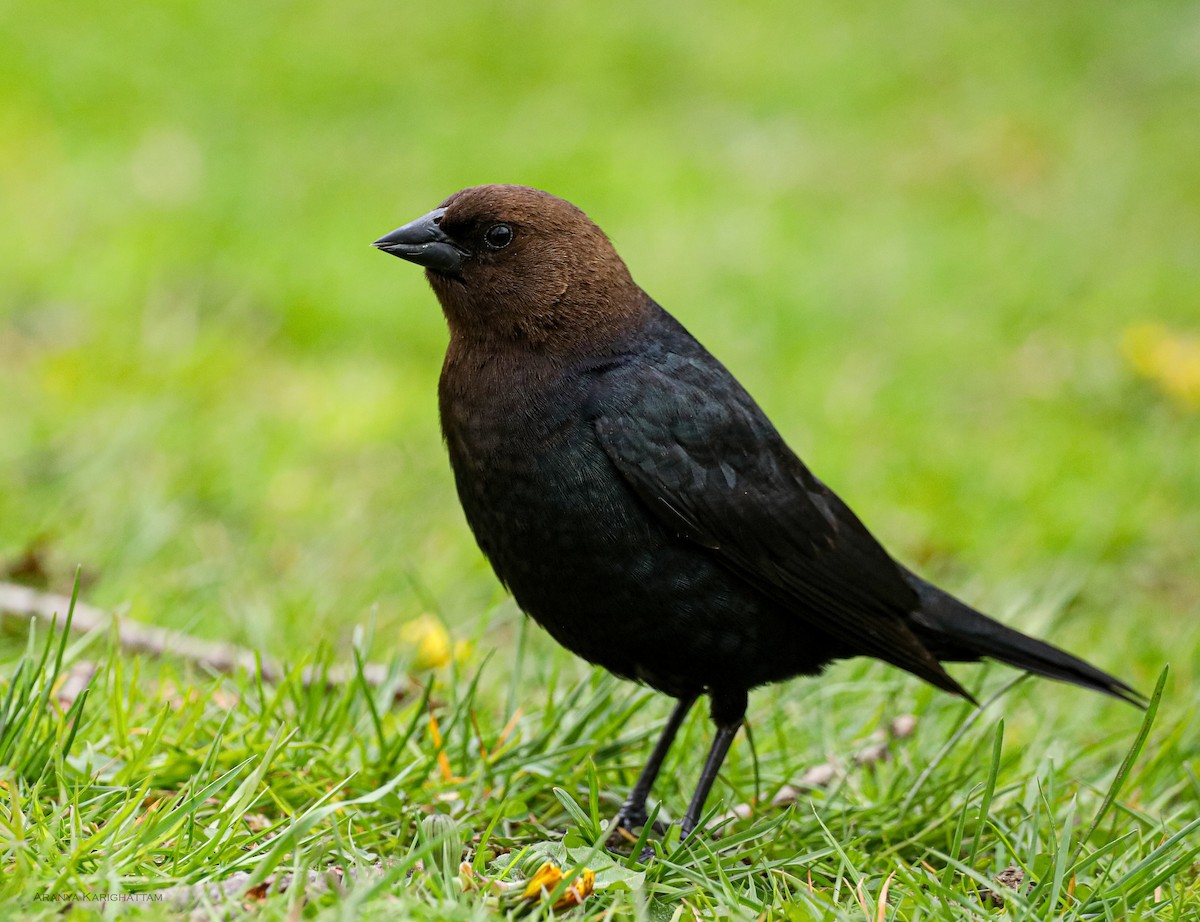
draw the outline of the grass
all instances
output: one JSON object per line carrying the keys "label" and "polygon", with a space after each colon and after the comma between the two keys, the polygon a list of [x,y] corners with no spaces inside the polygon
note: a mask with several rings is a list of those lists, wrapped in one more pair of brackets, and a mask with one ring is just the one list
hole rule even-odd
{"label": "grass", "polygon": [[[1129,331],[1155,323],[1181,342],[1196,334],[1200,292],[1196,13],[1189,3],[1016,3],[998,7],[659,3],[625,11],[474,2],[439,10],[305,1],[288,6],[181,0],[154,8],[18,2],[0,16],[0,568],[63,592],[81,563],[83,599],[147,621],[241,643],[294,666],[280,685],[120,653],[112,638],[14,630],[0,638],[0,897],[5,915],[57,917],[62,893],[146,893],[254,874],[361,868],[347,891],[269,893],[245,911],[268,916],[479,918],[496,912],[481,893],[455,885],[462,855],[483,875],[514,879],[545,855],[597,869],[597,892],[577,915],[874,919],[886,884],[885,919],[989,917],[980,889],[1011,864],[1036,884],[1006,900],[1010,918],[1191,918],[1197,910],[1200,611],[1200,419],[1173,372],[1126,358]],[[737,740],[709,807],[762,804],[722,839],[630,869],[591,848],[647,753],[669,703],[595,673],[555,648],[500,592],[462,523],[438,437],[433,395],[445,329],[421,278],[366,245],[465,184],[526,181],[576,200],[609,231],[639,281],[734,368],[795,447],[901,557],[1008,622],[1061,643],[1149,691],[1171,669],[1136,759],[1140,715],[1128,707],[1065,687],[1022,681],[980,714],[882,666],[856,662],[751,697],[751,740]],[[357,684],[319,693],[299,681],[304,665],[386,661],[400,683],[418,656],[401,625],[430,612],[472,651],[424,677],[429,701]],[[888,762],[844,770],[836,784],[777,810],[765,807],[778,788],[831,755],[842,764],[882,723],[911,711],[919,725]],[[682,813],[709,733],[700,710],[688,721],[655,794],[668,817]],[[956,671],[985,698],[1011,677],[997,667]],[[111,901],[104,911],[159,918],[171,904]],[[87,695],[62,696],[66,674],[95,665]]]}
{"label": "grass", "polygon": [[[1193,918],[1200,894],[1198,784],[1179,747],[1195,726],[1156,727],[1167,677],[1165,671],[1143,722],[1125,708],[1112,721],[1125,727],[1085,747],[1069,744],[1040,751],[993,713],[935,696],[876,667],[859,668],[845,683],[812,683],[801,696],[767,692],[772,702],[752,724],[757,759],[740,740],[725,775],[726,797],[765,804],[719,838],[680,847],[675,830],[649,866],[611,855],[598,847],[662,708],[652,696],[597,673],[566,685],[565,657],[537,657],[542,693],[510,715],[480,700],[489,669],[433,679],[400,707],[389,707],[395,686],[351,683],[333,693],[304,686],[297,670],[275,688],[254,679],[183,677],[166,662],[144,677],[100,636],[69,644],[66,633],[30,642],[5,700],[0,745],[6,763],[5,852],[7,900],[29,917],[56,915],[67,898],[82,913],[89,893],[156,894],[163,902],[126,902],[120,908],[154,917],[199,904],[216,917],[230,912],[230,900],[203,887],[241,873],[252,895],[232,904],[258,916],[466,918],[490,917],[495,901],[459,882],[464,857],[477,877],[518,880],[547,859],[598,872],[590,910],[603,906],[619,918],[754,918],[766,914],[795,919],[858,918],[885,904],[885,918],[983,918],[995,874],[1012,865],[1025,871],[1028,889],[1005,894],[1013,918]],[[880,718],[911,705],[921,716],[914,737],[891,742],[892,759],[857,769],[844,757],[835,786],[806,793],[784,810],[764,806],[803,762],[803,753],[860,739]],[[684,804],[705,721],[692,718],[668,764],[663,793],[668,804]],[[87,693],[54,707],[64,669],[89,648],[105,654]],[[313,884],[271,892],[279,874],[318,878],[332,866],[351,876],[344,894]],[[792,714],[798,705],[825,715],[827,739]]]}

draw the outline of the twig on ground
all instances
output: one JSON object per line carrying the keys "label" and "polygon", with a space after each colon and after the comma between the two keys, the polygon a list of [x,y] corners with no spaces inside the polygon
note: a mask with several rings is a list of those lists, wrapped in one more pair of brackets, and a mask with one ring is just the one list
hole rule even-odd
{"label": "twig on ground", "polygon": [[[902,715],[893,719],[885,729],[876,730],[868,739],[867,743],[852,756],[851,763],[860,768],[891,759],[891,741],[909,738],[915,730],[917,721],[915,715]],[[802,795],[804,791],[827,786],[844,771],[837,762],[831,760],[811,768],[794,784],[784,785],[771,801],[775,807],[791,804]]]}
{"label": "twig on ground", "polygon": [[[867,743],[855,752],[850,761],[853,766],[865,767],[891,758],[891,741],[910,737],[916,728],[916,717],[912,715],[902,715],[892,720],[886,728],[875,731],[868,739]],[[810,767],[794,784],[785,784],[772,799],[771,805],[776,808],[789,805],[794,802],[806,791],[827,786],[838,777],[846,773],[843,763],[832,760]],[[710,829],[723,826],[736,819],[747,819],[755,813],[753,805],[742,802],[714,819],[709,824]]]}
{"label": "twig on ground", "polygon": [[[286,672],[280,663],[265,657],[259,658],[252,650],[234,644],[209,641],[181,632],[145,624],[129,618],[113,614],[82,602],[77,601],[71,629],[82,634],[107,631],[115,621],[119,647],[126,653],[142,653],[157,657],[176,656],[206,670],[223,674],[231,674],[243,669],[252,674],[260,672],[264,683],[277,684],[283,680]],[[57,615],[61,624],[70,604],[70,597],[37,591],[18,584],[0,582],[0,616],[5,620],[34,618],[48,625]],[[303,679],[306,686],[320,683],[329,688],[342,687],[357,680],[357,670],[337,666],[324,671],[309,667],[304,670]],[[363,678],[372,687],[382,687],[389,680],[389,669],[381,664],[366,663],[362,665]],[[395,700],[405,698],[411,690],[411,683],[403,681],[395,689]]]}
{"label": "twig on ground", "polygon": [[[236,872],[222,880],[174,886],[154,891],[155,895],[176,912],[192,909],[201,903],[219,907],[239,900],[245,908],[264,899],[270,892],[287,892],[295,882],[293,873],[272,875],[254,887],[246,889],[253,875],[246,872]],[[333,889],[342,892],[345,881],[364,882],[374,881],[385,874],[385,868],[381,861],[369,866],[348,868],[333,867],[324,871],[308,870],[305,875],[304,886],[306,893],[317,894]],[[200,918],[211,918],[198,909]]]}

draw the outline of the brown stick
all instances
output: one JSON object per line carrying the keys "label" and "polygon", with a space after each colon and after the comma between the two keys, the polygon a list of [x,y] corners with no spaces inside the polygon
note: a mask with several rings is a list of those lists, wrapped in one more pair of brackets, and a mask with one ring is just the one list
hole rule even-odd
{"label": "brown stick", "polygon": [[[292,873],[273,874],[254,888],[246,888],[252,876],[245,872],[236,872],[222,880],[189,885],[179,885],[149,892],[176,911],[192,909],[198,904],[207,904],[217,907],[236,901],[248,908],[264,899],[269,892],[286,892],[297,883]],[[347,878],[360,883],[376,880],[387,872],[381,861],[363,868],[351,867],[346,869],[333,867],[325,871],[307,870],[304,883],[306,893],[318,894],[330,889],[342,890]],[[208,914],[197,913],[196,918],[211,918]]]}
{"label": "brown stick", "polygon": [[[865,767],[891,759],[891,741],[904,739],[912,735],[916,726],[916,716],[902,715],[892,720],[885,729],[875,731],[861,748],[854,753],[851,761],[854,766]],[[807,791],[826,787],[846,771],[845,763],[831,760],[810,767],[794,784],[785,784],[771,800],[771,807],[783,807],[795,802]],[[709,824],[710,829],[719,828],[732,821],[749,818],[755,811],[754,805],[743,803],[735,806],[725,813],[714,818]]]}
{"label": "brown stick", "polygon": [[[243,670],[253,674],[259,669],[264,683],[279,684],[286,673],[278,662],[267,657],[258,658],[253,651],[235,644],[208,641],[182,632],[149,625],[110,613],[83,602],[76,602],[71,629],[81,633],[106,632],[115,621],[119,646],[126,653],[142,653],[157,657],[176,656],[209,671],[227,675]],[[64,622],[71,600],[66,596],[40,592],[18,584],[0,582],[0,616],[7,620],[33,618],[48,625],[57,617],[60,625]],[[323,674],[309,666],[302,674],[305,687],[322,681],[326,688],[342,687],[356,679],[356,671],[343,667],[332,668]],[[363,676],[370,687],[381,687],[388,680],[388,668],[381,664],[363,664]],[[404,697],[411,691],[410,682],[402,682],[395,691],[396,701]]]}

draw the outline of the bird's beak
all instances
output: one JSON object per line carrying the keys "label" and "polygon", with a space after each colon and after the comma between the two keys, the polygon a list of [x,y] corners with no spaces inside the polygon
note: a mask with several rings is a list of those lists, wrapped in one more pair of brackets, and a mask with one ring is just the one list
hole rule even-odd
{"label": "bird's beak", "polygon": [[439,225],[446,209],[439,208],[395,230],[373,242],[372,246],[396,256],[440,273],[455,274],[460,270],[463,259],[467,254],[455,244],[451,238],[443,232]]}

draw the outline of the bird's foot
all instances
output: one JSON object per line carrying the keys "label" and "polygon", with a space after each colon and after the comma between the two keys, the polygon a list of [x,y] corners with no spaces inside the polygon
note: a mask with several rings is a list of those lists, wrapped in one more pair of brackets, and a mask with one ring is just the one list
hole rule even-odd
{"label": "bird's foot", "polygon": [[[610,850],[624,856],[630,855],[639,842],[645,843],[637,856],[637,861],[642,864],[647,864],[655,860],[657,856],[656,848],[645,839],[645,815],[637,825],[618,813],[618,823],[609,837],[606,844]],[[665,823],[656,819],[649,827],[649,831],[664,847],[671,826],[680,826],[681,835],[677,845],[688,839],[690,833],[681,822]],[[635,829],[643,831],[635,833]]]}
{"label": "bird's foot", "polygon": [[[679,826],[681,831],[679,839],[671,848],[684,843],[692,834],[684,828],[684,824],[680,822],[665,824],[655,822],[654,831],[662,847],[666,850],[666,841],[670,827]],[[638,855],[638,863],[647,864],[655,860],[657,856],[656,850],[652,844],[647,844]],[[664,854],[668,853],[671,849],[667,849]]]}
{"label": "bird's foot", "polygon": [[[665,845],[668,831],[671,826],[677,826],[680,830],[679,839],[673,844],[672,848],[686,843],[695,836],[696,831],[695,827],[689,824],[686,819],[669,824],[655,823],[653,828],[660,842]],[[638,857],[640,863],[645,864],[653,861],[656,857],[655,849],[649,844],[643,848]]]}
{"label": "bird's foot", "polygon": [[[606,843],[609,848],[629,848],[635,845],[639,838],[637,831],[645,827],[648,819],[648,814],[644,808],[634,808],[622,807],[616,818],[616,823]],[[667,825],[656,819],[650,826],[650,831],[657,836],[664,836],[667,830]]]}
{"label": "bird's foot", "polygon": [[[640,836],[636,835],[622,827],[617,827],[607,842],[609,849],[622,857],[627,858],[640,841]],[[645,844],[637,855],[637,861],[642,864],[647,864],[653,861],[656,856],[655,847],[651,844]],[[666,832],[656,834],[661,838]],[[657,822],[654,826],[660,826]]]}

